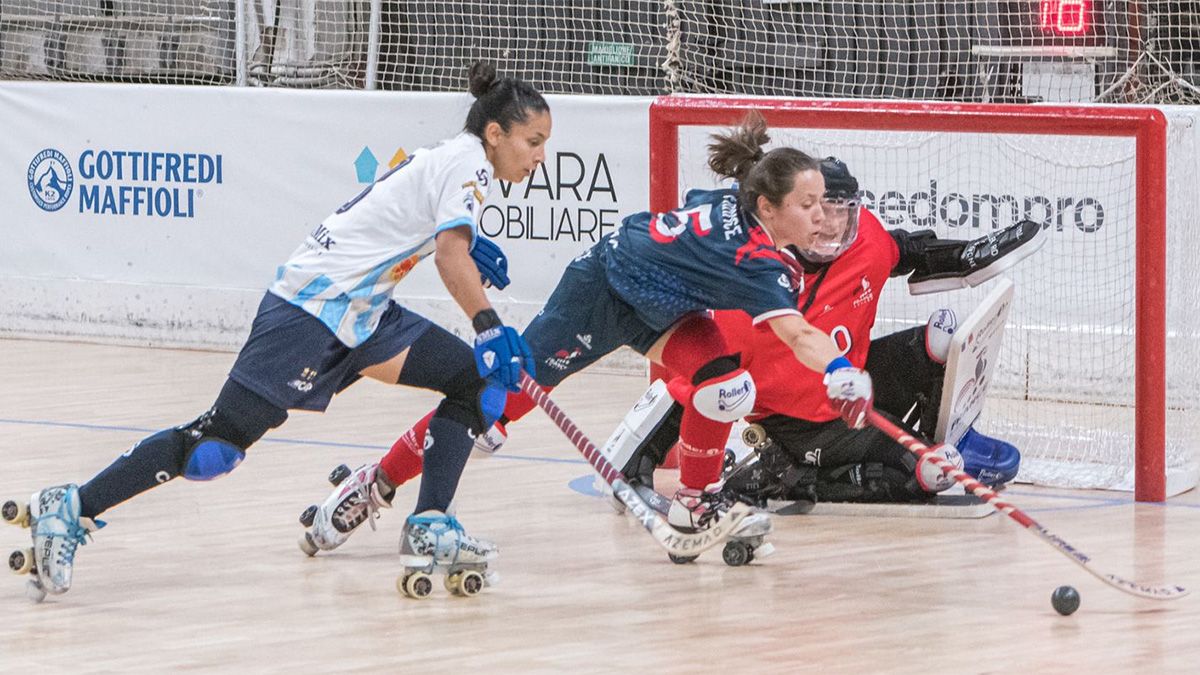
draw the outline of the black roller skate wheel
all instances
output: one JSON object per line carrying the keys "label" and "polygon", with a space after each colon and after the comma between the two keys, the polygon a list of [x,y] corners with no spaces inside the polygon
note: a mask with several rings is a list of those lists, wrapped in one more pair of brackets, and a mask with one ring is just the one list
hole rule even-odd
{"label": "black roller skate wheel", "polygon": [[314,523],[316,514],[318,510],[318,505],[311,505],[305,509],[299,518],[300,523],[305,527],[311,527]]}
{"label": "black roller skate wheel", "polygon": [[482,575],[474,571],[468,571],[463,573],[459,581],[459,588],[462,595],[469,597],[474,596],[480,593],[484,586],[484,580]]}
{"label": "black roller skate wheel", "polygon": [[336,467],[331,472],[328,479],[331,484],[336,487],[348,477],[350,476],[351,471],[347,465],[341,464]]}
{"label": "black roller skate wheel", "polygon": [[33,565],[33,553],[32,549],[20,549],[12,552],[9,557],[8,564],[12,572],[18,574],[25,574],[31,572]]}
{"label": "black roller skate wheel", "polygon": [[752,548],[744,542],[736,541],[730,541],[725,544],[722,553],[722,558],[727,565],[732,567],[743,566],[752,560]]}
{"label": "black roller skate wheel", "polygon": [[21,511],[20,506],[17,502],[8,499],[0,508],[0,516],[7,522],[16,524]]}
{"label": "black roller skate wheel", "polygon": [[699,556],[690,556],[671,554],[669,552],[668,556],[671,561],[676,564],[681,565],[690,563],[696,560]]}
{"label": "black roller skate wheel", "polygon": [[427,598],[431,594],[433,586],[432,581],[427,573],[418,572],[402,577],[399,581],[400,590],[407,596],[417,599]]}

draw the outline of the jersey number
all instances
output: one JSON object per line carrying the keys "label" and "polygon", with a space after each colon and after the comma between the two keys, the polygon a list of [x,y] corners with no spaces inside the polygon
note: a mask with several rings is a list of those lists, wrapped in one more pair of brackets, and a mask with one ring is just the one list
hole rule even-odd
{"label": "jersey number", "polygon": [[711,213],[712,207],[708,205],[691,209],[673,211],[667,214],[654,214],[649,224],[649,232],[653,240],[659,243],[670,243],[680,236],[690,225],[698,237],[707,236],[712,230]]}
{"label": "jersey number", "polygon": [[838,325],[830,331],[830,335],[835,345],[839,349],[839,353],[843,356],[847,355],[853,346],[851,333],[848,328],[842,325]]}
{"label": "jersey number", "polygon": [[336,210],[335,214],[342,214],[349,210],[366,196],[373,189],[374,185],[385,180],[389,177],[412,161],[415,155],[411,155],[405,159],[368,186],[352,199],[344,204]]}

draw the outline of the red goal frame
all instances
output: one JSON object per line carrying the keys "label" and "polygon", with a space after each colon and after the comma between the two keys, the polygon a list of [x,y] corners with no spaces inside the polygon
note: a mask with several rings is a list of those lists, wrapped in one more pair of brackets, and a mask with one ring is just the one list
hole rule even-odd
{"label": "red goal frame", "polygon": [[679,128],[685,126],[729,126],[737,124],[749,109],[760,111],[770,126],[825,129],[1132,137],[1136,145],[1136,295],[1138,299],[1135,318],[1135,500],[1161,502],[1166,499],[1166,240],[1167,118],[1159,109],[1147,107],[938,103],[676,96],[659,96],[649,107],[650,209],[661,213],[679,206]]}

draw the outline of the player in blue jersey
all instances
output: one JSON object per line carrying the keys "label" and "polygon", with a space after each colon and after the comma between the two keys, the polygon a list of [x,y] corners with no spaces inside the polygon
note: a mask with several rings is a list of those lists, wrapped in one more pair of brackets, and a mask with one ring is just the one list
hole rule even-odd
{"label": "player in blue jersey", "polygon": [[[435,390],[445,395],[428,425],[433,438],[426,454],[426,472],[413,514],[407,520],[401,542],[402,564],[407,568],[430,568],[451,559],[483,571],[496,554],[496,546],[468,535],[447,511],[476,435],[488,428],[503,410],[506,389],[517,389],[521,370],[536,371],[527,346],[516,330],[504,325],[486,297],[480,274],[499,287],[507,283],[503,253],[476,233],[483,201],[497,179],[522,182],[542,160],[552,125],[548,105],[536,88],[515,78],[498,78],[491,64],[476,63],[468,75],[474,99],[462,133],[436,147],[419,150],[328,217],[308,237],[281,268],[262,301],[249,336],[213,406],[194,421],[153,434],[134,445],[89,482],[45,488],[33,494],[27,513],[33,532],[36,575],[30,590],[38,599],[70,589],[75,551],[103,523],[96,518],[116,505],[172,479],[213,480],[235,470],[252,444],[287,419],[289,409],[324,411],[333,396],[364,376],[390,383]],[[471,320],[477,333],[474,348],[391,299],[393,289],[418,261],[432,254],[447,291]],[[8,520],[25,521],[24,503],[8,502],[3,511]],[[374,506],[389,504],[377,491],[372,496]]]}
{"label": "player in blue jersey", "polygon": [[[839,245],[846,231],[824,222],[822,203],[824,185],[817,161],[797,149],[784,147],[763,152],[769,136],[762,116],[751,113],[739,128],[714,136],[708,163],[717,175],[738,180],[736,189],[691,190],[683,207],[668,213],[638,213],[625,218],[619,228],[571,262],[547,304],[523,333],[530,346],[541,386],[552,387],[621,346],[629,346],[679,375],[671,384],[672,396],[684,405],[679,444],[682,488],[675,494],[668,516],[671,525],[697,531],[715,525],[729,507],[718,495],[725,443],[732,422],[754,409],[755,384],[704,310],[744,309],[757,324],[768,325],[800,362],[817,371],[836,370],[844,361],[829,336],[811,327],[798,310],[793,259],[784,247],[821,248]],[[373,471],[394,486],[420,474],[429,416],[403,435]],[[336,490],[321,507],[334,517],[322,526],[339,544],[364,520],[363,497]],[[497,445],[505,433],[504,425],[528,413],[534,405],[526,394],[510,394],[504,416],[475,446]],[[763,513],[745,518],[734,535],[768,531],[771,523]],[[837,390],[854,399],[869,397],[870,381],[859,370],[855,388]]]}

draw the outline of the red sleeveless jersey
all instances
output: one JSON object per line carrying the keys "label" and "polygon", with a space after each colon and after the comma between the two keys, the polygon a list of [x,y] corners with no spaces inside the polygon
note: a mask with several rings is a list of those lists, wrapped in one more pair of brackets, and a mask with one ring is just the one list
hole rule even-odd
{"label": "red sleeveless jersey", "polygon": [[[865,367],[878,302],[884,285],[899,260],[899,248],[875,216],[864,207],[860,213],[859,231],[856,241],[833,262],[813,273],[804,274],[802,287],[799,292],[798,307],[808,322],[834,339],[835,343],[855,367]],[[765,323],[755,328],[746,312],[735,311],[715,311],[715,317],[730,348],[742,352],[742,363],[755,380],[758,394],[753,418],[779,414],[816,422],[832,420],[840,416],[827,399],[823,372],[812,371],[796,360],[792,352]]]}

